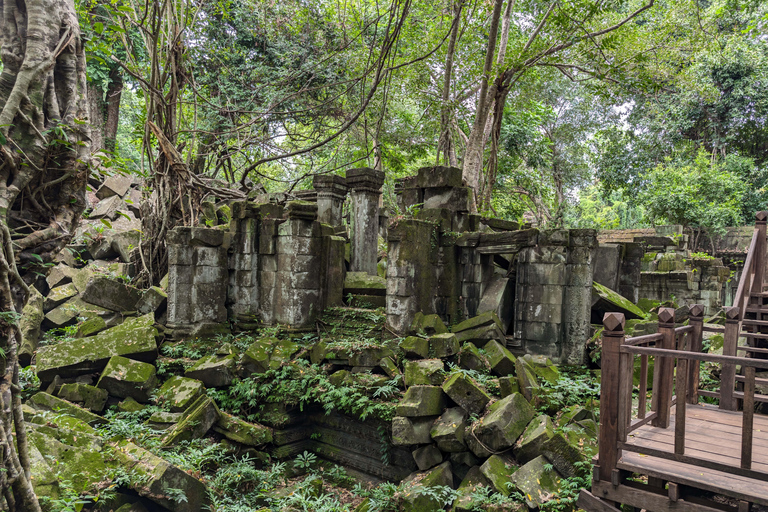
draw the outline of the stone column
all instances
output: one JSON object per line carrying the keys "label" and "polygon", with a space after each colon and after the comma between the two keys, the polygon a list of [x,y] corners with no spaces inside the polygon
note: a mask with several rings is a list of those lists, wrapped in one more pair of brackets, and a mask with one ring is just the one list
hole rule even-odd
{"label": "stone column", "polygon": [[351,190],[352,208],[351,266],[350,271],[357,271],[366,272],[371,275],[377,275],[377,263],[379,220],[379,200],[384,179],[384,172],[368,168],[349,169],[346,174],[346,182]]}
{"label": "stone column", "polygon": [[563,333],[561,361],[568,364],[580,365],[586,363],[586,354],[585,345],[589,338],[593,272],[593,267],[597,246],[596,231],[591,229],[576,230],[569,231],[569,239],[567,255],[566,281],[563,304]]}
{"label": "stone column", "polygon": [[258,209],[253,207],[253,203],[244,201],[231,204],[232,218],[230,222],[230,231],[231,241],[229,259],[229,284],[227,294],[227,307],[231,322],[238,324],[240,328],[250,328],[256,326],[255,322],[259,311],[258,250],[259,246],[258,239]]}
{"label": "stone column", "polygon": [[328,224],[334,227],[342,225],[342,212],[343,204],[347,194],[348,188],[345,178],[334,175],[318,175],[313,176],[313,186],[317,193],[318,219],[321,223]]}

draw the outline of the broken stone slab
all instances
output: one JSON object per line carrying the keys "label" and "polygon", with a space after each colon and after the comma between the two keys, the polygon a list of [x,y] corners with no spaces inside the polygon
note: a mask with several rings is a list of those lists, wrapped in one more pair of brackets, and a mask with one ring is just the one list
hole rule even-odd
{"label": "broken stone slab", "polygon": [[445,358],[450,357],[458,353],[460,346],[455,334],[448,333],[432,335],[429,339],[429,352],[431,356],[438,358]]}
{"label": "broken stone slab", "polygon": [[592,286],[591,323],[596,323],[601,324],[604,314],[608,312],[614,312],[623,313],[627,320],[644,318],[646,316],[643,310],[618,293],[595,281]]}
{"label": "broken stone slab", "polygon": [[75,338],[84,338],[98,334],[98,333],[107,329],[107,323],[101,316],[94,316],[87,319],[78,326],[75,334]]}
{"label": "broken stone slab", "polygon": [[346,370],[339,370],[331,374],[328,378],[329,382],[337,387],[342,387],[346,385],[350,385],[354,383],[354,380],[350,371]]}
{"label": "broken stone slab", "polygon": [[469,330],[473,330],[482,327],[496,325],[501,329],[502,325],[498,315],[493,311],[487,311],[483,313],[463,321],[453,326],[452,332],[457,333]]}
{"label": "broken stone slab", "polygon": [[481,471],[479,466],[475,465],[469,469],[459,485],[458,490],[459,497],[453,503],[453,512],[473,512],[481,507],[478,491],[485,487],[490,487],[490,483]]}
{"label": "broken stone slab", "polygon": [[557,433],[552,436],[541,445],[541,454],[546,457],[557,470],[561,474],[566,477],[573,477],[577,475],[577,470],[576,465],[584,461],[585,457],[582,450],[572,444],[561,434]]}
{"label": "broken stone slab", "polygon": [[441,388],[437,386],[428,386],[422,385],[409,387],[402,401],[397,405],[396,410],[398,416],[412,417],[437,416],[441,414],[446,404],[446,396]]}
{"label": "broken stone slab", "polygon": [[44,316],[43,308],[44,298],[34,286],[29,286],[30,295],[27,303],[22,310],[22,315],[19,321],[19,325],[22,335],[22,343],[19,348],[18,353],[19,364],[22,368],[28,366],[31,362],[32,357],[37,349],[41,331],[41,327]]}
{"label": "broken stone slab", "polygon": [[189,441],[193,439],[198,439],[204,436],[219,419],[219,411],[214,401],[210,397],[204,396],[199,396],[184,412],[181,419],[164,438],[162,444],[164,446],[171,446],[183,441]]}
{"label": "broken stone slab", "polygon": [[443,456],[440,450],[434,444],[429,444],[429,445],[418,448],[412,452],[412,455],[416,464],[420,471],[424,471],[433,467],[443,462]]}
{"label": "broken stone slab", "polygon": [[168,295],[162,288],[154,286],[144,291],[135,307],[139,314],[144,314],[161,312],[166,308]]}
{"label": "broken stone slab", "polygon": [[530,401],[533,400],[534,396],[537,396],[540,388],[533,366],[530,361],[523,358],[518,358],[515,362],[515,372],[520,391],[526,399]]}
{"label": "broken stone slab", "polygon": [[470,414],[478,415],[482,413],[490,400],[490,396],[482,390],[478,384],[464,373],[458,371],[448,379],[442,386],[443,391],[457,404]]}
{"label": "broken stone slab", "polygon": [[141,298],[141,292],[136,288],[106,277],[96,276],[90,279],[82,295],[82,300],[88,303],[104,308],[119,312],[124,311],[135,311],[137,304]]}
{"label": "broken stone slab", "polygon": [[97,425],[106,424],[108,420],[85,409],[73,403],[44,392],[38,392],[27,401],[29,405],[38,410],[45,410],[64,415],[70,416],[90,425]]}
{"label": "broken stone slab", "polygon": [[322,363],[325,359],[328,351],[326,341],[320,340],[313,345],[309,352],[311,364],[318,364]]}
{"label": "broken stone slab", "polygon": [[406,386],[423,385],[439,386],[443,382],[444,364],[441,359],[424,359],[413,361],[405,361],[404,376],[404,382]]}
{"label": "broken stone slab", "polygon": [[[201,512],[208,504],[207,492],[204,484],[184,471],[148,451],[133,444],[127,440],[110,443],[117,461],[123,466],[132,468],[138,475],[137,481],[142,485],[134,484],[134,490],[140,495],[174,512]],[[186,497],[186,501],[182,500],[177,501],[167,494],[167,489],[176,489]]]}
{"label": "broken stone slab", "polygon": [[451,469],[450,461],[446,461],[425,473],[414,473],[408,476],[403,482],[405,487],[400,512],[421,512],[442,510],[445,504],[428,493],[422,493],[417,490],[420,488],[429,489],[435,487],[453,487],[453,475]]}
{"label": "broken stone slab", "polygon": [[165,411],[157,411],[152,414],[147,422],[153,429],[160,430],[167,430],[179,422],[182,418],[183,412],[174,413]]}
{"label": "broken stone slab", "polygon": [[522,464],[526,463],[542,453],[541,451],[543,444],[547,441],[554,435],[553,431],[554,427],[549,416],[545,415],[541,415],[530,422],[521,436],[514,445],[513,452],[517,461]]}
{"label": "broken stone slab", "polygon": [[466,413],[461,407],[454,407],[446,410],[434,423],[430,431],[430,436],[440,450],[448,453],[461,452],[465,452],[467,448],[463,440],[466,426]]}
{"label": "broken stone slab", "polygon": [[106,179],[96,191],[96,197],[101,200],[114,196],[124,196],[128,191],[133,182],[133,176],[129,175],[124,175],[116,174],[106,178]]}
{"label": "broken stone slab", "polygon": [[58,397],[71,402],[79,404],[93,412],[98,413],[103,411],[108,397],[107,391],[94,386],[78,383],[69,383],[61,386],[58,393]]}
{"label": "broken stone slab", "polygon": [[73,277],[77,272],[77,270],[63,263],[60,263],[51,269],[46,278],[46,283],[48,284],[49,290],[71,282]]}
{"label": "broken stone slab", "polygon": [[275,344],[270,355],[269,365],[270,369],[278,369],[285,363],[289,362],[295,354],[299,351],[300,347],[299,345],[290,341],[291,340],[282,339]]}
{"label": "broken stone slab", "polygon": [[414,317],[411,327],[411,331],[418,334],[424,334],[428,336],[432,336],[436,334],[441,334],[449,332],[447,327],[437,314],[432,314],[424,315],[419,311]]}
{"label": "broken stone slab", "polygon": [[42,324],[42,328],[46,330],[65,327],[76,323],[80,317],[101,316],[107,316],[115,313],[111,311],[102,309],[94,305],[85,303],[81,298],[76,296],[45,314]]}
{"label": "broken stone slab", "polygon": [[43,310],[47,312],[62,304],[71,298],[77,295],[77,288],[71,283],[59,286],[50,290],[44,301]]}
{"label": "broken stone slab", "polygon": [[492,372],[500,376],[506,376],[515,373],[515,363],[516,359],[508,349],[496,341],[492,340],[485,345],[484,349],[487,355]]}
{"label": "broken stone slab", "polygon": [[401,446],[421,444],[431,443],[430,429],[434,422],[435,417],[412,418],[397,416],[392,419],[392,441],[394,446]]}
{"label": "broken stone slab", "polygon": [[501,398],[508,396],[514,393],[519,393],[520,389],[519,384],[515,376],[507,376],[498,378],[499,384],[499,390]]}
{"label": "broken stone slab", "polygon": [[460,344],[470,342],[481,348],[483,348],[491,339],[503,344],[507,341],[503,331],[495,324],[488,325],[462,331],[455,333]]}
{"label": "broken stone slab", "polygon": [[505,496],[509,496],[514,487],[512,479],[512,475],[516,472],[517,468],[508,458],[495,454],[485,461],[480,467],[480,471],[490,484],[495,491]]}
{"label": "broken stone slab", "polygon": [[490,311],[497,314],[497,317],[500,321],[500,328],[503,333],[507,333],[513,320],[514,310],[515,280],[503,277],[499,275],[494,275],[490,283],[486,284],[477,309],[480,313]]}
{"label": "broken stone slab", "polygon": [[222,357],[216,355],[204,356],[191,367],[185,371],[185,376],[194,379],[201,381],[207,387],[222,387],[230,385],[234,377],[236,361],[234,355]]}
{"label": "broken stone slab", "polygon": [[408,336],[401,341],[399,345],[401,349],[405,352],[406,357],[421,358],[425,358],[429,357],[429,341],[428,339],[416,336]]}
{"label": "broken stone slab", "polygon": [[127,207],[123,200],[118,196],[112,196],[100,201],[89,215],[89,219],[94,220],[105,218],[105,219],[114,220],[117,216],[119,210],[126,210]]}
{"label": "broken stone slab", "polygon": [[416,177],[416,186],[420,188],[445,188],[462,187],[462,170],[456,167],[438,166],[432,167],[423,167],[418,169]]}
{"label": "broken stone slab", "polygon": [[120,261],[124,263],[131,263],[131,258],[130,253],[139,246],[141,239],[141,232],[137,230],[127,230],[110,234],[106,239],[112,252],[119,257]]}
{"label": "broken stone slab", "polygon": [[473,454],[479,459],[483,460],[493,454],[491,450],[482,443],[477,437],[475,430],[480,423],[476,422],[466,426],[464,436],[464,441],[472,454]]}
{"label": "broken stone slab", "polygon": [[349,366],[357,366],[374,367],[378,366],[380,360],[385,357],[390,357],[394,356],[394,352],[389,347],[371,347],[369,348],[364,348],[357,352],[350,354],[349,361]]}
{"label": "broken stone slab", "polygon": [[126,319],[123,324],[101,332],[95,336],[63,342],[53,345],[40,348],[37,354],[37,374],[41,381],[50,382],[56,374],[64,378],[102,371],[111,357],[117,355],[145,361],[154,361],[157,356],[156,331],[152,314],[139,317]]}
{"label": "broken stone slab", "polygon": [[370,275],[366,272],[347,272],[344,281],[343,291],[345,296],[349,293],[357,295],[363,295],[382,296],[386,295],[386,280],[378,275]]}
{"label": "broken stone slab", "polygon": [[536,413],[533,408],[520,393],[516,393],[500,400],[491,405],[488,413],[479,422],[478,426],[474,429],[474,433],[482,443],[494,451],[498,451],[512,447]]}
{"label": "broken stone slab", "polygon": [[158,402],[163,403],[168,405],[172,412],[183,412],[201,395],[205,392],[204,384],[197,380],[179,376],[172,377],[162,385],[158,393]]}
{"label": "broken stone slab", "polygon": [[466,342],[461,348],[458,355],[458,363],[461,368],[483,372],[490,370],[490,364],[487,359],[473,343]]}
{"label": "broken stone slab", "polygon": [[538,456],[518,469],[512,476],[511,479],[517,489],[525,498],[526,504],[532,509],[538,508],[560,490],[560,477],[552,466],[544,456]]}
{"label": "broken stone slab", "polygon": [[156,369],[154,365],[119,356],[113,356],[108,362],[98,381],[97,386],[107,391],[110,395],[120,398],[132,398],[139,402],[147,402],[152,391],[156,385]]}
{"label": "broken stone slab", "polygon": [[142,410],[146,407],[141,404],[134,399],[129,397],[117,403],[117,409],[121,412],[131,412],[129,413],[137,412]]}
{"label": "broken stone slab", "polygon": [[385,357],[380,360],[378,364],[379,368],[381,368],[388,377],[393,378],[400,374],[400,370],[395,362],[392,357]]}
{"label": "broken stone slab", "polygon": [[237,417],[224,412],[220,412],[218,421],[213,427],[214,431],[222,435],[231,440],[244,445],[257,447],[272,442],[272,433],[271,429],[259,424],[247,422]]}
{"label": "broken stone slab", "polygon": [[264,373],[269,370],[269,359],[273,345],[278,342],[277,338],[270,337],[261,339],[256,341],[250,345],[243,355],[242,364],[244,372],[246,376],[256,373]]}

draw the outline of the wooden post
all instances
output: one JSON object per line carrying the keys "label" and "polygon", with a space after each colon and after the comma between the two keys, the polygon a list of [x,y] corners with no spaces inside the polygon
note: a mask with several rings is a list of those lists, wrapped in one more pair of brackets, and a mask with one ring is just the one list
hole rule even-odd
{"label": "wooden post", "polygon": [[[740,322],[740,308],[736,307],[725,307],[726,322],[724,336],[723,355],[730,356],[736,356]],[[721,372],[720,401],[719,408],[727,410],[737,410],[737,403],[733,395],[735,383],[735,365],[724,363]]]}
{"label": "wooden post", "polygon": [[755,250],[754,260],[755,276],[752,285],[751,293],[759,293],[763,291],[763,282],[766,270],[766,240],[766,222],[768,218],[768,211],[761,211],[756,214],[755,228],[758,232],[757,244]]}
{"label": "wooden post", "polygon": [[[700,304],[693,304],[689,310],[689,324],[694,328],[690,334],[690,342],[689,351],[699,353],[702,351],[703,337],[703,320],[704,306]],[[692,404],[698,404],[698,392],[700,377],[700,365],[699,361],[691,360],[689,369],[688,402]]]}
{"label": "wooden post", "polygon": [[621,380],[620,371],[620,349],[624,342],[624,334],[625,316],[620,313],[605,313],[603,321],[604,328],[602,337],[601,377],[600,420],[599,443],[599,476],[601,481],[611,481],[613,471],[622,452],[618,447],[619,421],[624,421],[624,417],[619,415],[620,385]]}
{"label": "wooden post", "polygon": [[754,406],[755,384],[755,376],[756,372],[755,367],[747,366],[745,369],[746,377],[744,389],[743,411],[741,465],[741,468],[747,469],[751,469],[752,465],[753,439],[754,426],[753,428]]}
{"label": "wooden post", "polygon": [[687,396],[687,387],[689,376],[688,372],[689,362],[697,363],[697,361],[688,361],[687,359],[679,358],[677,365],[676,387],[675,392],[677,397],[676,404],[674,450],[676,455],[683,455],[685,447],[686,406]]}
{"label": "wooden post", "polygon": [[[670,417],[670,413],[673,385],[674,363],[673,358],[666,356],[656,358],[654,369],[654,374],[658,373],[658,379],[654,379],[658,386],[654,391],[657,395],[657,416],[653,422],[653,426],[665,428],[669,427]],[[658,331],[662,335],[661,348],[671,350],[676,349],[674,317],[675,313],[674,308],[660,308],[658,317],[659,327]]]}

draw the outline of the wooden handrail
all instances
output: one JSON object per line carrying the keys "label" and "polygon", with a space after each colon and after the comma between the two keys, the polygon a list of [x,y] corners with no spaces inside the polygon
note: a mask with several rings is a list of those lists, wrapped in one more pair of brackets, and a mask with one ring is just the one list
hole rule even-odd
{"label": "wooden handrail", "polygon": [[680,350],[673,350],[649,347],[627,346],[621,346],[620,353],[643,354],[657,356],[666,356],[681,359],[692,360],[739,365],[747,367],[759,368],[768,370],[768,360],[703,353],[699,353]]}
{"label": "wooden handrail", "polygon": [[[745,301],[746,295],[751,288],[752,267],[753,267],[754,254],[757,246],[759,235],[759,231],[756,227],[753,232],[753,236],[748,250],[747,255],[734,299],[733,307],[737,307],[743,310],[746,304]],[[739,316],[743,317],[743,313]]]}

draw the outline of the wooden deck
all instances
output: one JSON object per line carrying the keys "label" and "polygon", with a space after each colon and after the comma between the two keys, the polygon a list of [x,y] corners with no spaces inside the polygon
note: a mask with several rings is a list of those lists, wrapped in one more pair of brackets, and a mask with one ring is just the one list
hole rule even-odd
{"label": "wooden deck", "polygon": [[[709,461],[716,465],[730,466],[730,470],[718,470],[653,456],[658,450],[674,456],[675,441],[674,408],[669,428],[665,428],[643,425],[628,435],[624,450],[617,464],[618,469],[725,495],[738,500],[744,500],[768,506],[768,416],[754,415],[752,477],[735,474],[742,471],[740,461],[742,442],[742,413],[729,411],[706,405],[689,405],[686,410],[685,456]],[[627,451],[630,447],[638,453]],[[761,475],[764,482],[757,481]]]}

